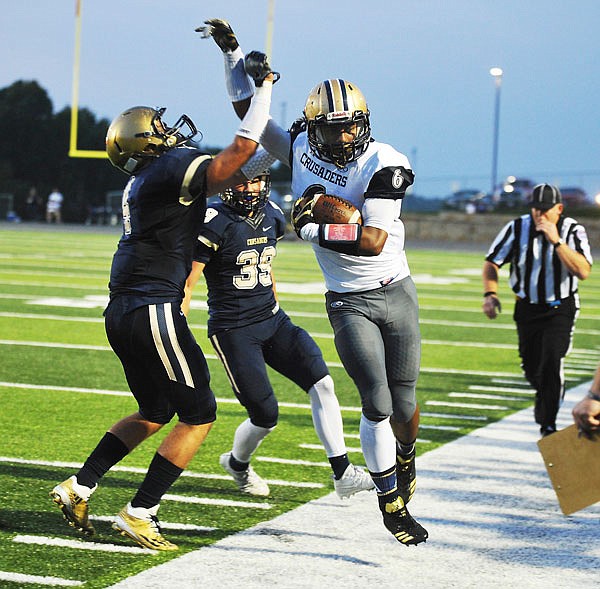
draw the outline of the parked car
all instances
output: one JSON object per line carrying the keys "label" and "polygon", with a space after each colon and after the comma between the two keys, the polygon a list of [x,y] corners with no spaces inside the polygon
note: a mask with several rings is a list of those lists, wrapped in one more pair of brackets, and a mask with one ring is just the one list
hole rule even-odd
{"label": "parked car", "polygon": [[563,201],[566,206],[588,206],[592,204],[591,200],[583,189],[578,187],[559,187],[562,197]]}
{"label": "parked car", "polygon": [[443,200],[442,208],[446,210],[453,210],[465,212],[471,208],[473,212],[477,211],[477,204],[485,195],[484,191],[473,189],[463,189],[454,192]]}
{"label": "parked car", "polygon": [[517,178],[514,176],[508,176],[503,185],[497,199],[498,208],[521,208],[528,203],[533,189],[536,184],[534,181],[524,178]]}

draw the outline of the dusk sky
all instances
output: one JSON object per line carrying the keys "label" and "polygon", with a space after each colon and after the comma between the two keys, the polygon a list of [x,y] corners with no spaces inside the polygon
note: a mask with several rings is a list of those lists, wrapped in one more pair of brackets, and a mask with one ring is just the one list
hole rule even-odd
{"label": "dusk sky", "polygon": [[[495,88],[489,69],[495,66],[504,69],[500,97],[498,180],[514,175],[566,186],[580,185],[592,195],[600,191],[600,44],[598,40],[600,0],[370,0],[274,0],[272,67],[283,75],[273,91],[272,116],[286,127],[301,113],[310,88],[323,79],[342,76],[357,85],[368,99],[374,138],[391,144],[409,157],[416,173],[415,194],[443,196],[458,188],[491,189]],[[209,17],[229,19],[245,51],[266,49],[268,0],[161,0],[82,0],[82,31],[79,105],[109,120],[131,105],[167,106],[166,122],[173,122],[182,113],[188,114],[202,131],[205,146],[229,145],[238,125],[224,88],[221,53],[212,41],[202,40],[193,30]],[[1,89],[18,80],[35,80],[48,92],[56,112],[71,104],[75,30],[75,0],[4,2],[0,24]]]}

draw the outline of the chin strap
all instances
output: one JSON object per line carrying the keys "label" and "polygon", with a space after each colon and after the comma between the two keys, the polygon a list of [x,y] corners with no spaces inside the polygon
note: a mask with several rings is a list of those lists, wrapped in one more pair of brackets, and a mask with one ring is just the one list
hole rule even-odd
{"label": "chin strap", "polygon": [[358,224],[319,224],[319,246],[341,253],[352,255],[359,255],[360,242],[362,234],[362,226]]}

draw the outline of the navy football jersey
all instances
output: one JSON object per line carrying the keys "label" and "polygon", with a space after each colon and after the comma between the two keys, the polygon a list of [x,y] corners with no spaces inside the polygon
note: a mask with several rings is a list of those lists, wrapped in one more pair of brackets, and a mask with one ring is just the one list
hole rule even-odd
{"label": "navy football jersey", "polygon": [[[206,207],[206,169],[212,158],[195,148],[179,147],[164,153],[132,176],[124,190],[122,202],[123,214],[123,233],[113,258],[109,286],[111,298],[122,295],[132,296],[131,308],[161,302],[177,302],[182,300],[186,278],[191,269],[195,241],[202,223]],[[196,197],[191,197],[189,189],[193,178]]]}
{"label": "navy football jersey", "polygon": [[248,218],[240,215],[222,202],[216,202],[207,208],[204,223],[198,237],[195,259],[205,264],[204,274],[208,290],[209,317],[208,322],[208,335],[228,329],[244,326],[272,317],[279,309],[274,294],[271,273],[271,264],[276,255],[276,243],[285,233],[286,220],[281,210],[270,201],[255,218]]}

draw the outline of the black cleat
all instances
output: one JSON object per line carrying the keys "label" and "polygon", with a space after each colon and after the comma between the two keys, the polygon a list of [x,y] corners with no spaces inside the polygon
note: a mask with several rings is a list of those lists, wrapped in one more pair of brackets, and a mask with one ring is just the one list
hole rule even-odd
{"label": "black cleat", "polygon": [[416,545],[427,540],[428,536],[428,532],[417,522],[412,517],[399,496],[395,501],[385,504],[385,510],[383,513],[383,520],[385,526],[399,542],[405,545]]}

